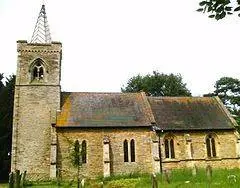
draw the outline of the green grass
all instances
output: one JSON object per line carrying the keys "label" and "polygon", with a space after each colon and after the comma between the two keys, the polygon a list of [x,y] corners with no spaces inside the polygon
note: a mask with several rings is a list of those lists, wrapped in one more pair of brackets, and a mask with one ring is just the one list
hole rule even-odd
{"label": "green grass", "polygon": [[[170,188],[182,188],[180,187],[189,188],[230,188],[240,188],[240,169],[230,169],[232,170],[224,169],[213,169],[212,177],[210,181],[207,177],[205,169],[197,169],[197,176],[192,176],[191,169],[184,169],[182,170],[173,170],[169,175],[168,182],[165,175],[158,174],[157,177],[159,187]],[[107,178],[100,178],[93,180],[86,180],[85,188],[100,188],[104,186],[104,188],[151,188],[152,180],[150,174],[144,174],[134,173],[132,174],[112,176]],[[58,187],[56,182],[31,182],[27,187],[32,187],[51,188]],[[76,187],[76,182],[61,182],[60,187]],[[7,184],[0,184],[0,187],[3,188],[7,187]]]}
{"label": "green grass", "polygon": [[[213,188],[217,187],[226,188],[240,188],[240,169],[230,169],[232,170],[224,169],[214,169],[212,174],[212,178],[210,179],[207,177],[205,169],[197,169],[197,176],[192,176],[192,172],[191,169],[184,169],[180,170],[173,170],[169,175],[168,182],[165,175],[157,175],[157,178],[159,187],[170,188],[178,187],[195,188],[204,188],[209,187]],[[118,176],[114,176],[103,179],[104,187],[108,188],[112,188],[116,187],[121,188],[129,187],[144,188],[151,188],[152,184],[152,180],[150,174],[139,174],[135,174],[123,175]]]}
{"label": "green grass", "polygon": [[8,184],[4,183],[0,183],[0,188],[8,188]]}

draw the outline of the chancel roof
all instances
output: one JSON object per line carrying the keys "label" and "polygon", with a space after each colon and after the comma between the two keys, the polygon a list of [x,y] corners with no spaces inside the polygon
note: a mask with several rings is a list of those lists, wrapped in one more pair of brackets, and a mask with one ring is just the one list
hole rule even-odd
{"label": "chancel roof", "polygon": [[57,126],[60,127],[122,127],[151,126],[151,110],[148,102],[146,97],[144,93],[92,93],[70,92],[72,93],[63,92],[61,97],[62,97],[61,111],[57,117]]}
{"label": "chancel roof", "polygon": [[151,106],[156,122],[157,128],[161,130],[199,130],[222,129],[234,129],[235,121],[231,118],[229,113],[220,101],[220,99],[216,97],[148,97],[149,102]]}

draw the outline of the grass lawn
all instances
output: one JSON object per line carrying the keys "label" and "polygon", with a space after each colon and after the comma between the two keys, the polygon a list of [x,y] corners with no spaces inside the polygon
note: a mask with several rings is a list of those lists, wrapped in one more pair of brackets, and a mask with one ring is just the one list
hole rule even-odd
{"label": "grass lawn", "polygon": [[[182,188],[180,187],[189,188],[220,188],[240,188],[240,169],[230,169],[232,170],[224,169],[214,169],[212,173],[212,177],[210,180],[206,175],[206,171],[203,169],[199,169],[196,176],[192,176],[190,169],[186,169],[182,170],[175,170],[170,173],[168,177],[159,175],[157,177],[159,187],[170,188]],[[143,175],[137,174],[130,174],[128,175],[117,176],[113,176],[106,178],[99,178],[95,180],[86,180],[85,188],[145,188],[152,188],[152,177],[148,174]],[[40,182],[36,183],[32,182],[30,186],[30,184],[26,187],[52,188],[57,187],[77,187],[76,183],[65,182],[61,182],[59,186],[57,186],[56,182]],[[7,184],[0,184],[0,187],[3,188],[8,187]]]}

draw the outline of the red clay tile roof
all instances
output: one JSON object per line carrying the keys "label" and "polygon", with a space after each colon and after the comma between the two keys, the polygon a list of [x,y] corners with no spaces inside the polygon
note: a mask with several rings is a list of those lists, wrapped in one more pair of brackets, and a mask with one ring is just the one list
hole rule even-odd
{"label": "red clay tile roof", "polygon": [[148,97],[148,100],[151,106],[158,128],[164,130],[186,130],[221,129],[234,129],[234,122],[232,122],[221,103],[219,102],[217,98],[211,97]]}
{"label": "red clay tile roof", "polygon": [[116,127],[123,126],[121,127],[136,126],[151,126],[151,110],[148,102],[144,93],[92,93],[72,92],[70,93],[66,92],[62,92],[61,97],[62,97],[61,112],[57,116],[57,127]]}

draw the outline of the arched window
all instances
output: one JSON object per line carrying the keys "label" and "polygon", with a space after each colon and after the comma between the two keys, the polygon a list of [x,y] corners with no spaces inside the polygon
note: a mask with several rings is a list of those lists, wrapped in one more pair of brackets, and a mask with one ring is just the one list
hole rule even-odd
{"label": "arched window", "polygon": [[38,60],[35,60],[32,70],[32,80],[43,80],[44,76],[44,68],[43,63],[41,59],[36,59]]}
{"label": "arched window", "polygon": [[209,136],[208,134],[206,138],[206,142],[207,156],[210,157],[216,157],[216,153],[215,140],[213,136],[214,135],[209,134]]}
{"label": "arched window", "polygon": [[130,142],[130,146],[131,156],[131,162],[135,162],[135,142],[133,138]]}
{"label": "arched window", "polygon": [[171,137],[166,138],[164,139],[165,153],[165,157],[168,158],[175,158],[174,143],[174,139]]}
{"label": "arched window", "polygon": [[128,156],[128,141],[126,140],[125,139],[123,143],[124,157],[124,162],[128,162],[129,161]]}
{"label": "arched window", "polygon": [[83,164],[87,162],[87,144],[85,140],[83,140],[82,143],[82,162]]}

